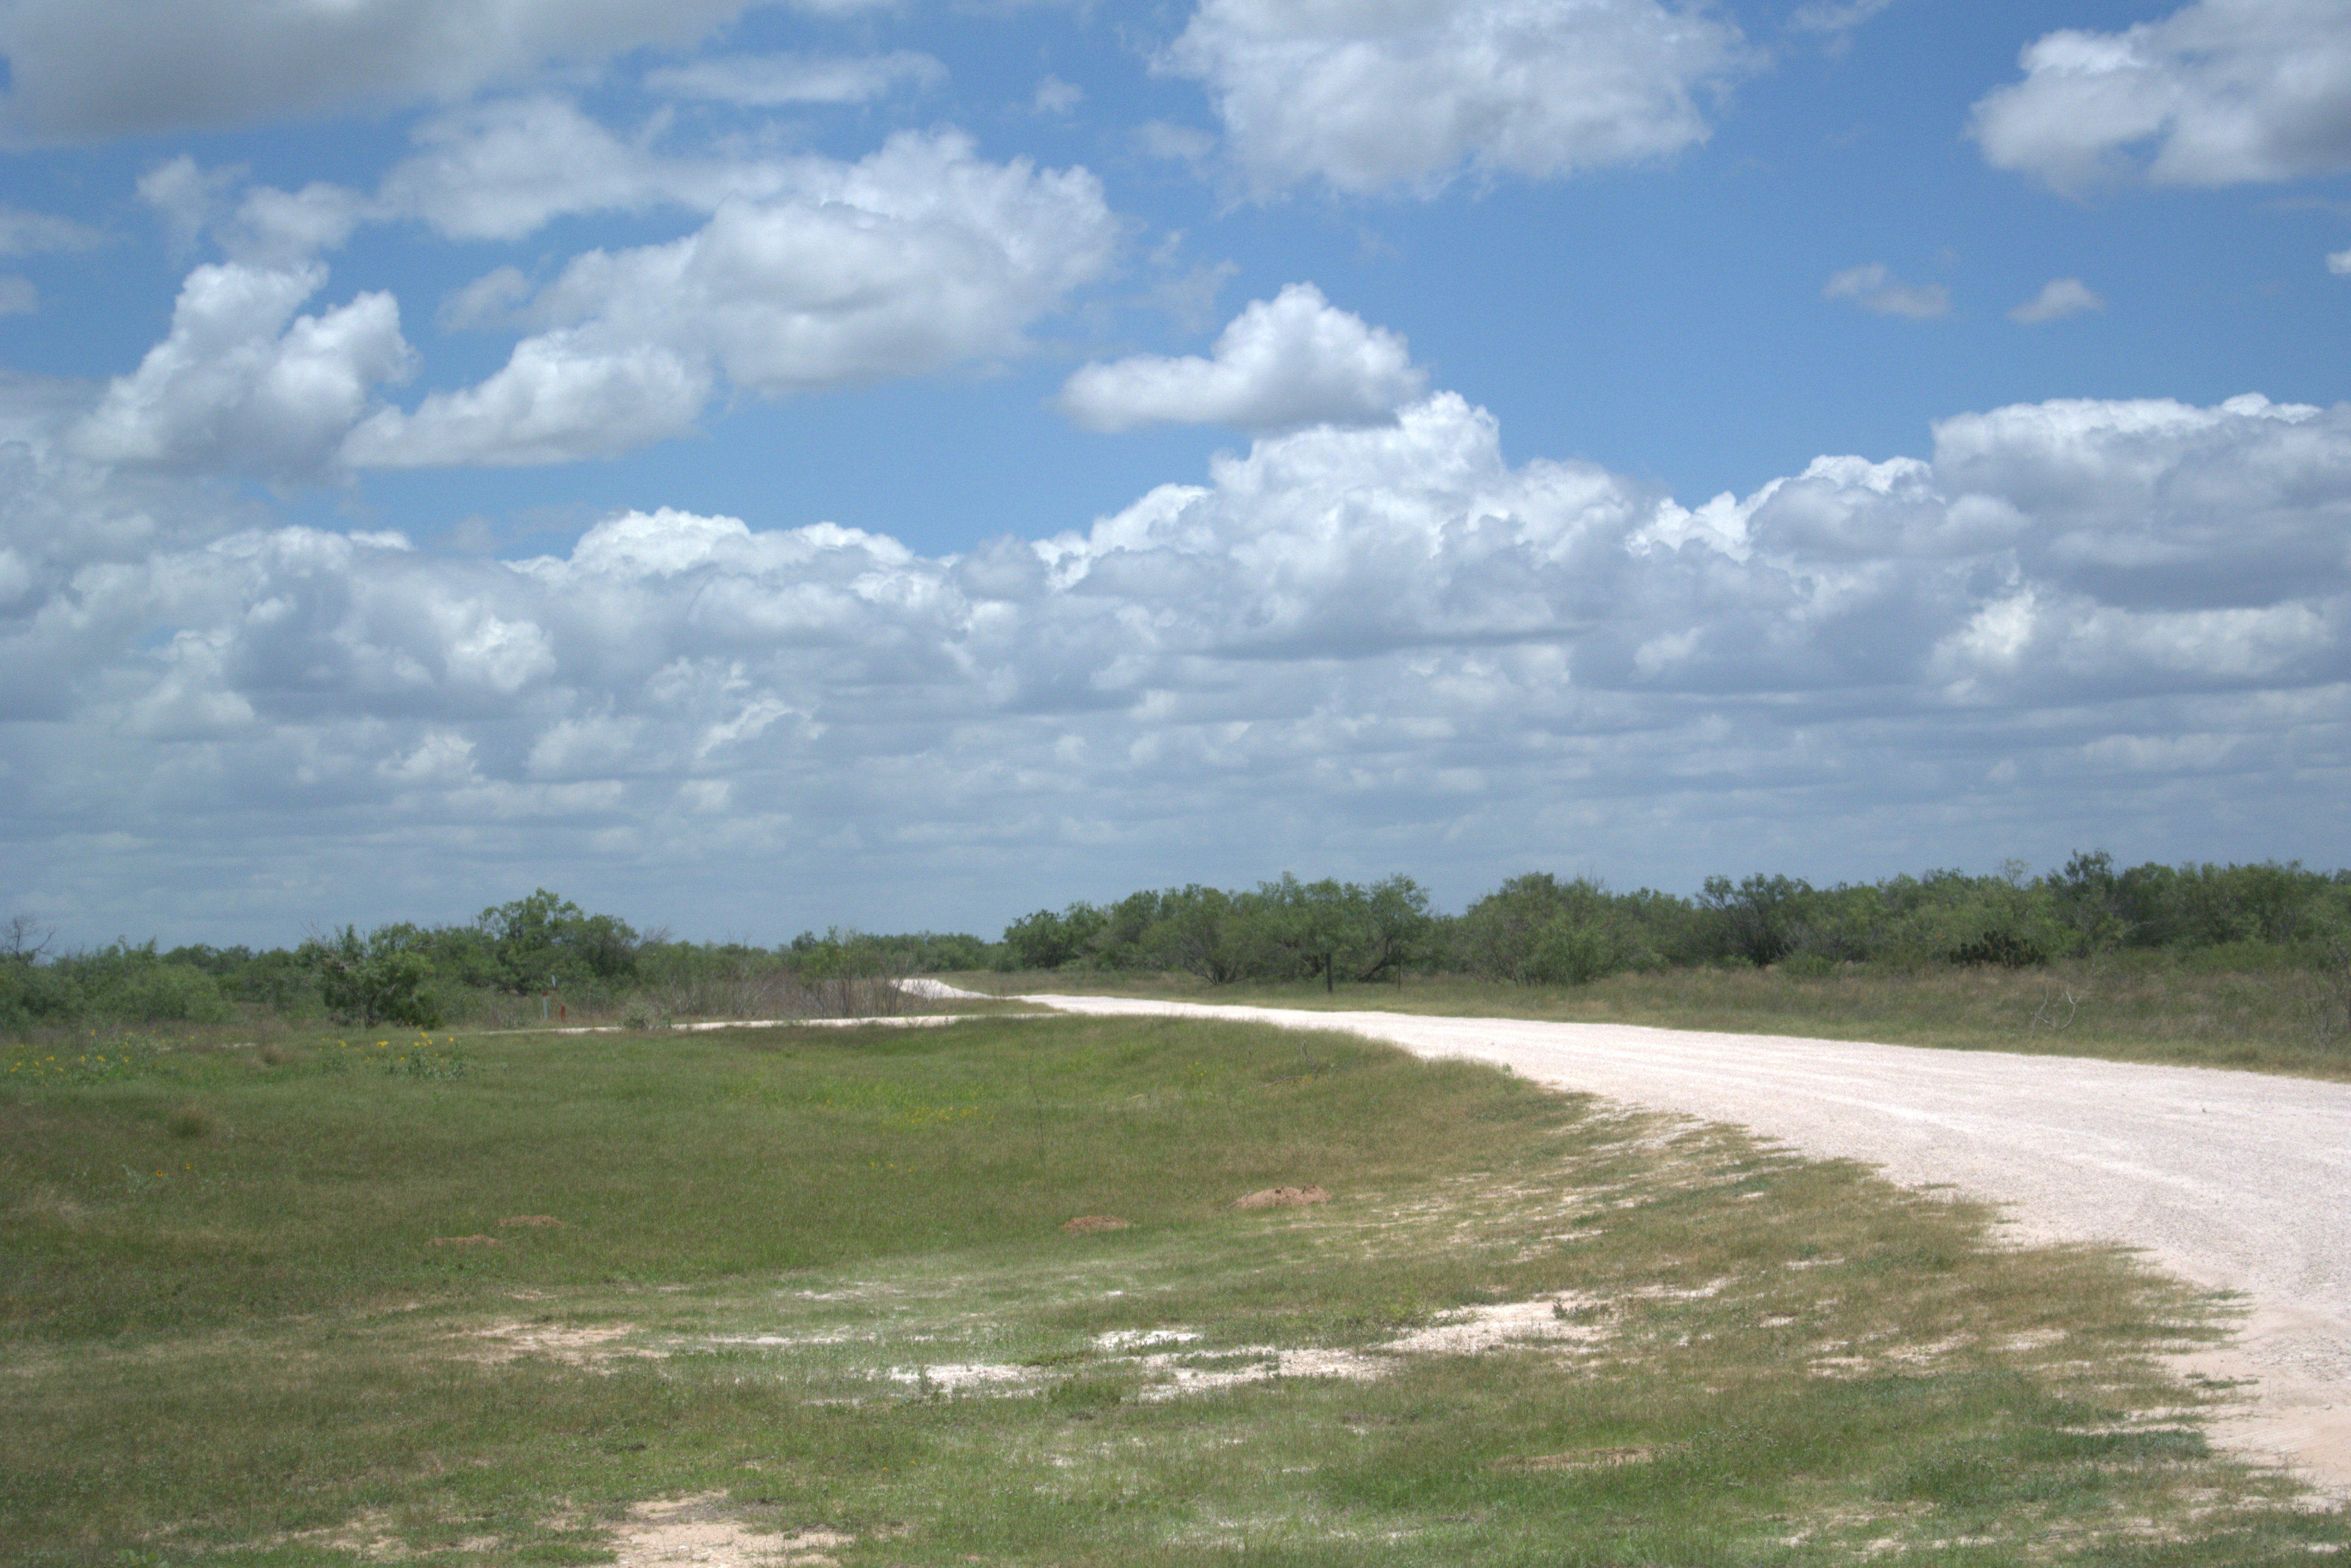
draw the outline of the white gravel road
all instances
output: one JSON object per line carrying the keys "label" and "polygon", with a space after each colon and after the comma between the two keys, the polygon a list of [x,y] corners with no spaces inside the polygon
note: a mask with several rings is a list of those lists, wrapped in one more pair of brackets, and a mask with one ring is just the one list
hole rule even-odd
{"label": "white gravel road", "polygon": [[2214,1432],[2218,1441],[2285,1460],[2335,1497],[2351,1496],[2351,1084],[2203,1069],[1606,1025],[1199,1005],[1043,994],[1027,999],[1077,1012],[1221,1017],[1355,1032],[1426,1055],[1477,1058],[1546,1084],[1753,1129],[1809,1154],[1864,1160],[1906,1186],[1945,1184],[2000,1203],[2017,1239],[2123,1242],[2193,1284],[2244,1293],[2253,1310],[2233,1346],[2189,1358],[2192,1371],[2252,1381],[2259,1397]]}

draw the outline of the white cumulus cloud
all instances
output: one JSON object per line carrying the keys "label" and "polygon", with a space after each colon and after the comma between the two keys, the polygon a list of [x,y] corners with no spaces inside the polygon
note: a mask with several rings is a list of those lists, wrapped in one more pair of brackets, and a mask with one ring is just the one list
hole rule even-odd
{"label": "white cumulus cloud", "polygon": [[2104,312],[2107,302],[2076,277],[2063,277],[2050,280],[2032,299],[2022,302],[2008,312],[2009,319],[2020,324],[2033,325],[2059,320],[2087,312]]}
{"label": "white cumulus cloud", "polygon": [[381,386],[405,379],[413,368],[413,353],[401,333],[397,304],[389,294],[370,292],[313,316],[294,313],[326,284],[327,269],[314,263],[282,271],[235,264],[198,267],[184,280],[168,337],[147,353],[135,373],[113,379],[97,405],[71,434],[72,446],[93,460],[199,470],[220,469],[295,478],[317,476]]}
{"label": "white cumulus cloud", "polygon": [[412,135],[417,151],[385,174],[377,200],[381,214],[418,218],[446,236],[466,240],[514,240],[528,235],[556,216],[600,212],[634,212],[663,205],[687,204],[705,183],[694,176],[706,172],[662,155],[643,140],[618,136],[561,98],[533,96],[496,99],[425,120]]}
{"label": "white cumulus cloud", "polygon": [[1991,164],[2034,175],[2059,191],[2078,193],[2120,179],[2200,188],[2330,174],[2351,167],[2351,30],[2339,0],[2195,0],[2167,16],[2115,33],[2069,29],[2049,33],[2022,50],[2023,79],[1988,93],[1975,107],[1970,129]]}
{"label": "white cumulus cloud", "polygon": [[1317,423],[1361,425],[1391,422],[1396,407],[1419,396],[1426,378],[1412,362],[1403,337],[1332,306],[1312,284],[1292,284],[1270,301],[1253,301],[1223,329],[1208,358],[1142,356],[1085,366],[1068,378],[1058,404],[1072,421],[1089,429],[1113,433],[1155,423],[1224,423],[1260,434]]}
{"label": "white cumulus cloud", "polygon": [[534,298],[508,308],[546,329],[518,344],[507,366],[475,387],[428,395],[413,413],[386,409],[355,432],[343,456],[358,467],[548,462],[625,450],[685,429],[720,377],[740,390],[778,396],[934,372],[956,363],[1023,352],[1027,327],[1110,266],[1119,229],[1092,174],[979,160],[964,136],[907,134],[853,164],[812,157],[778,167],[779,195],[725,199],[705,226],[674,243],[580,256]]}
{"label": "white cumulus cloud", "polygon": [[2351,248],[2340,252],[2331,253],[2325,258],[2329,271],[2337,276],[2351,277]]}
{"label": "white cumulus cloud", "polygon": [[1319,0],[1205,0],[1166,57],[1169,69],[1205,81],[1241,170],[1259,193],[1318,182],[1344,192],[1435,191],[1463,171],[1542,178],[1666,157],[1706,140],[1710,131],[1696,96],[1741,68],[1746,49],[1738,29],[1706,8],[1672,9],[1656,0],[1391,0],[1374,5],[1333,5]]}
{"label": "white cumulus cloud", "polygon": [[560,463],[612,455],[689,433],[714,388],[707,359],[643,342],[624,343],[564,328],[523,340],[502,369],[474,387],[427,394],[413,412],[384,407],[350,429],[338,456],[351,467],[514,466]]}
{"label": "white cumulus cloud", "polygon": [[[688,432],[721,385],[772,397],[872,382],[1026,351],[1029,328],[1111,267],[1122,233],[1091,173],[984,161],[960,133],[899,134],[867,158],[684,159],[615,136],[560,99],[505,99],[427,123],[418,150],[371,195],[322,183],[284,192],[180,158],[150,171],[141,192],[175,224],[214,233],[232,259],[190,273],[168,337],[80,423],[74,448],[97,460],[317,478],[333,468],[540,465],[614,455]],[[704,226],[669,243],[580,255],[541,287],[511,266],[493,270],[444,301],[443,325],[524,329],[506,365],[475,385],[430,392],[412,408],[386,405],[380,392],[416,369],[391,295],[372,292],[315,316],[294,313],[326,280],[315,253],[340,246],[360,223],[415,216],[458,238],[517,238],[560,213],[657,205],[706,210]]]}

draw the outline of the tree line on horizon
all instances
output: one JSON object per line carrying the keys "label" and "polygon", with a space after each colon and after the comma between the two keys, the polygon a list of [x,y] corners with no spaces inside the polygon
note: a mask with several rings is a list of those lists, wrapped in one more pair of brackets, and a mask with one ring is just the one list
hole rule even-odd
{"label": "tree line on horizon", "polygon": [[805,932],[777,946],[677,940],[540,889],[459,925],[341,926],[283,949],[116,943],[90,950],[54,954],[39,923],[19,915],[0,930],[0,1031],[127,1023],[227,1022],[244,1009],[373,1026],[523,1019],[533,997],[638,1019],[847,1013],[894,1006],[893,979],[917,974],[1086,970],[1177,972],[1210,983],[1314,981],[1332,990],[1443,972],[1516,985],[1583,985],[1623,971],[1742,965],[1817,975],[1848,965],[2026,967],[2123,950],[2163,951],[2238,967],[2351,964],[2351,870],[2315,872],[2294,862],[2116,866],[2105,852],[2087,852],[2039,876],[2017,862],[1989,876],[1947,870],[1821,888],[1784,874],[1708,878],[1696,895],[1614,891],[1594,878],[1528,872],[1448,915],[1407,875],[1366,883],[1284,876],[1241,891],[1191,884],[1038,911],[1012,921],[996,943],[965,933]]}
{"label": "tree line on horizon", "polygon": [[1426,893],[1406,876],[1367,884],[1285,877],[1240,893],[1194,885],[1030,914],[1006,929],[999,966],[1012,969],[1174,969],[1212,982],[1322,978],[1327,986],[1392,979],[1407,971],[1448,972],[1504,983],[1575,986],[1625,971],[1727,964],[1822,973],[1844,965],[1994,965],[2016,968],[2117,949],[2226,950],[2263,965],[2298,954],[2317,962],[2351,941],[2351,871],[2316,872],[2291,863],[2146,865],[2119,870],[2106,852],[2094,850],[2037,877],[2017,862],[1989,876],[1948,870],[1822,888],[1782,874],[1708,878],[1698,895],[1613,891],[1599,880],[1534,872],[1510,879],[1453,916],[1432,912]]}

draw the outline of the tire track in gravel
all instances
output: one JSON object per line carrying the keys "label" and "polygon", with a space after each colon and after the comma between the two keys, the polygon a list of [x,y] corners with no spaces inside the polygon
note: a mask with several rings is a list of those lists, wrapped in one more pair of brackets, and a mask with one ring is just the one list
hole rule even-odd
{"label": "tire track in gravel", "polygon": [[1075,1013],[1225,1018],[1359,1033],[1431,1057],[1461,1057],[1494,1063],[1544,1084],[1746,1127],[1811,1155],[1865,1161],[1906,1186],[1946,1185],[2003,1206],[2004,1235],[2019,1241],[2121,1242],[2198,1287],[2242,1292],[2252,1311],[2232,1344],[2181,1359],[2185,1371],[2249,1382],[2257,1396],[2213,1427],[2215,1441],[2291,1464],[2324,1492],[2351,1498],[2351,1085],[2220,1070],[1613,1025],[1290,1009],[1040,994],[1023,998]]}

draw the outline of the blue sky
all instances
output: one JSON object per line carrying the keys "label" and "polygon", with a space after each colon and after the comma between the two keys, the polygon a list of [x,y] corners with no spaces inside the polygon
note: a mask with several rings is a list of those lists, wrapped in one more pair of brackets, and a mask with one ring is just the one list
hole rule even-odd
{"label": "blue sky", "polygon": [[1777,869],[1824,881],[2107,847],[2124,858],[2344,861],[2351,618],[2351,3],[2330,0],[2061,5],[1628,0],[1210,0],[1160,5],[467,0],[116,5],[5,0],[0,159],[0,898],[68,935],[277,942],[326,921],[459,917],[539,883],[682,935],[774,940],[807,925],[995,929],[1036,905],[1176,882],[1411,873],[1450,905],[1537,866],[1687,891],[1708,873]]}

